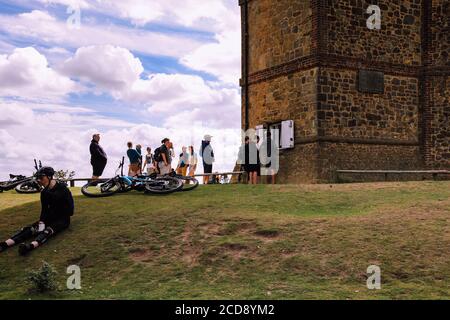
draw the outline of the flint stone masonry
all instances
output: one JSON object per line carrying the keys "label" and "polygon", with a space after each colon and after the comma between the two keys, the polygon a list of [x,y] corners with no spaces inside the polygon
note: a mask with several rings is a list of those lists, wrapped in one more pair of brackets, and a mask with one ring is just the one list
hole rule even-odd
{"label": "flint stone masonry", "polygon": [[[448,57],[450,42],[450,5],[448,0],[255,0],[240,0],[243,26],[243,73],[241,82],[243,89],[242,105],[243,129],[275,123],[285,120],[294,120],[296,148],[280,151],[279,181],[287,183],[324,182],[334,181],[336,169],[401,170],[434,169],[450,169],[450,65]],[[358,77],[362,70],[373,71],[383,75],[383,90],[368,92],[359,89]],[[381,30],[370,30],[366,24],[370,14],[365,11],[372,5],[378,5],[381,11]],[[407,176],[411,179],[423,177]]]}

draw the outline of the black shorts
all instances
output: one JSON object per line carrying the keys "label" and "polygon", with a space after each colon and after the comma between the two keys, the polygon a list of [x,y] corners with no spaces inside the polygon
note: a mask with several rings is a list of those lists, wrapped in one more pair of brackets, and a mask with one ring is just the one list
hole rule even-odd
{"label": "black shorts", "polygon": [[102,162],[100,163],[91,163],[93,168],[93,176],[97,177],[102,176],[104,169],[106,166],[106,162]]}
{"label": "black shorts", "polygon": [[212,173],[212,164],[209,164],[203,163],[204,173]]}
{"label": "black shorts", "polygon": [[258,172],[260,170],[260,166],[257,164],[246,164],[244,165],[244,169],[247,173],[254,172]]}

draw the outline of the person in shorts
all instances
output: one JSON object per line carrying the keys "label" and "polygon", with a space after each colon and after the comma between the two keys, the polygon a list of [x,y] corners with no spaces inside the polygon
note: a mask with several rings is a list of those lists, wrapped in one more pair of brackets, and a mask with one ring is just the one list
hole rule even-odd
{"label": "person in shorts", "polygon": [[152,149],[149,147],[147,147],[147,153],[145,156],[145,160],[143,166],[143,171],[146,167],[147,171],[147,174],[150,175],[154,173],[155,171],[154,162],[154,158],[152,153]]}
{"label": "person in shorts", "polygon": [[133,148],[133,143],[128,141],[127,146],[128,147],[127,154],[130,163],[129,168],[128,176],[132,177],[138,175],[140,171],[141,163],[141,157],[137,150]]}
{"label": "person in shorts", "polygon": [[[202,157],[203,163],[204,173],[207,174],[211,174],[213,169],[213,164],[215,160],[214,157],[214,152],[211,143],[212,136],[210,135],[205,135],[201,145],[200,152],[200,156]],[[203,182],[204,184],[208,184],[211,176],[209,175],[205,175],[207,176],[203,176]]]}
{"label": "person in shorts", "polygon": [[172,169],[171,167],[171,163],[172,159],[170,150],[172,145],[169,139],[167,138],[166,138],[161,141],[163,143],[162,144],[159,148],[160,158],[158,164],[159,171],[161,175],[165,175],[171,173]]}

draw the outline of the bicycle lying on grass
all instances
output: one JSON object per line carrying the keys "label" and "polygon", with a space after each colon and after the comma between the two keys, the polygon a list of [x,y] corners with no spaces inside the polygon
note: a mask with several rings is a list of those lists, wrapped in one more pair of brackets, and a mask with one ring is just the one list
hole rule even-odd
{"label": "bicycle lying on grass", "polygon": [[[84,195],[90,197],[104,197],[111,196],[117,193],[124,193],[132,190],[143,191],[146,193],[161,194],[169,194],[181,190],[183,187],[183,182],[179,178],[168,176],[160,176],[154,175],[148,176],[144,175],[133,177],[123,175],[124,159],[123,157],[116,172],[116,176],[110,179],[102,179],[91,181],[84,185],[81,190]],[[118,173],[120,169],[120,175]]]}
{"label": "bicycle lying on grass", "polygon": [[[38,183],[34,176],[28,177],[21,175],[16,175],[10,174],[10,180],[6,181],[0,182],[0,192],[7,191],[14,189],[17,192],[23,194],[39,193],[41,191],[41,187]],[[35,163],[34,167],[37,172],[42,166],[41,161],[39,161],[39,166],[35,158],[34,163]]]}
{"label": "bicycle lying on grass", "polygon": [[199,186],[199,182],[196,178],[189,176],[183,176],[176,173],[175,170],[172,170],[172,171],[168,176],[176,178],[183,181],[183,186],[181,190],[179,191],[190,191],[194,189]]}

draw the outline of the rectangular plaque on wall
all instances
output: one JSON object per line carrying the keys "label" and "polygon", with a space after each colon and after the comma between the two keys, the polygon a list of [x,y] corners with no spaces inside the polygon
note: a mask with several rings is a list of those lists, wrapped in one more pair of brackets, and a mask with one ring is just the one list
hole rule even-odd
{"label": "rectangular plaque on wall", "polygon": [[365,93],[384,93],[384,73],[382,72],[366,70],[359,70],[358,81],[358,91]]}

